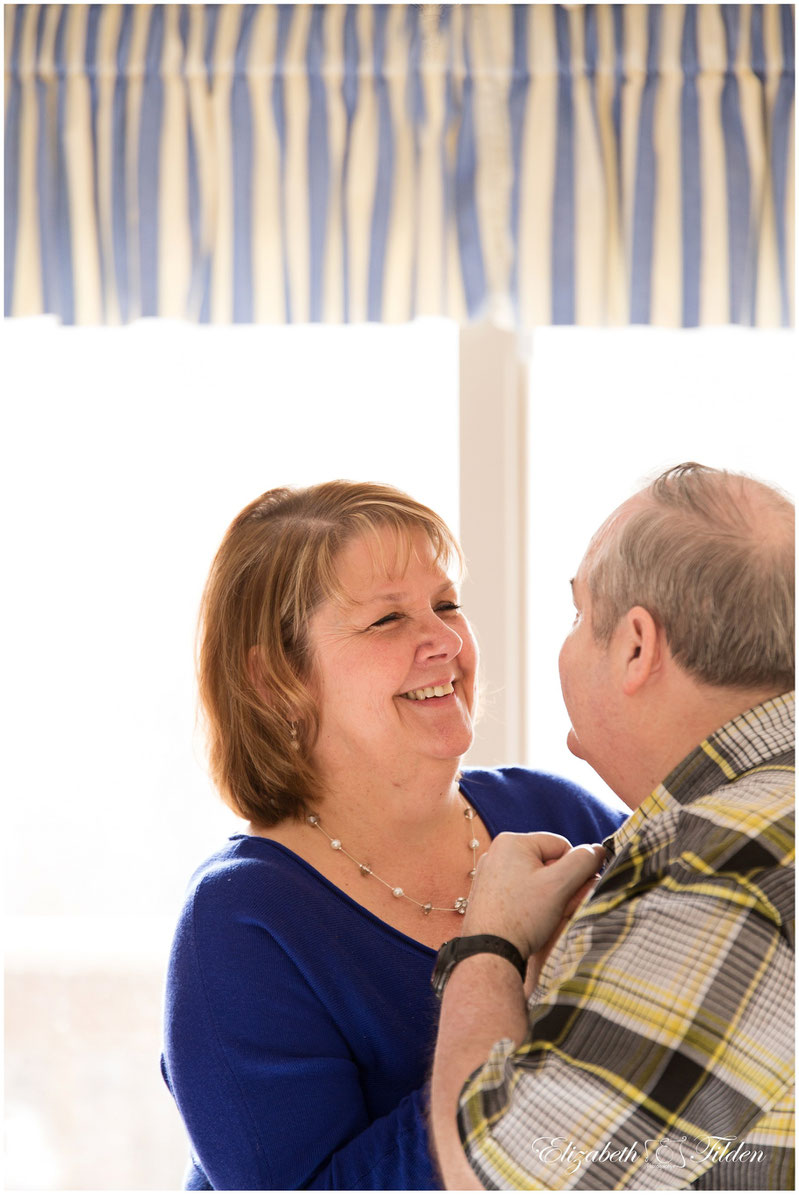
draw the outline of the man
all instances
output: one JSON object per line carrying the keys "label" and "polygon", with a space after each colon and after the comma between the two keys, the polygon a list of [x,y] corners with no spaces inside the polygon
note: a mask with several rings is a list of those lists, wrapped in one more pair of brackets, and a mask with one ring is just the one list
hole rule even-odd
{"label": "man", "polygon": [[431,1094],[432,1129],[445,1186],[460,1189],[792,1189],[793,817],[793,507],[780,493],[751,479],[690,463],[670,470],[618,509],[595,535],[572,583],[577,616],[560,656],[561,684],[572,725],[568,746],[591,765],[634,812],[606,844],[576,847],[552,835],[499,835],[482,862],[461,938],[443,946],[436,969],[437,991],[445,983]]}

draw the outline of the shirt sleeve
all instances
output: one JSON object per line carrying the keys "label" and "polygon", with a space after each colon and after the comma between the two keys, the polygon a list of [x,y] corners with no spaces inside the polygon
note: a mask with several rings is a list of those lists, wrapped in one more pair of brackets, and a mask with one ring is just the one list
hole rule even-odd
{"label": "shirt sleeve", "polygon": [[[784,913],[791,901],[792,870],[768,864],[768,852],[730,829],[709,827],[699,824],[661,869],[654,884],[635,853],[580,911],[543,975],[548,988],[539,988],[531,1002],[529,1037],[517,1051],[509,1041],[500,1042],[462,1091],[458,1125],[467,1156],[480,1181],[489,1189],[683,1189],[715,1166],[747,1167],[752,1138],[763,1140],[763,1121],[783,1108],[792,1083],[792,956]],[[737,1175],[729,1187],[750,1186]]]}
{"label": "shirt sleeve", "polygon": [[202,897],[202,887],[183,913],[174,944],[167,986],[164,1071],[190,1138],[193,1153],[213,1188],[224,1190],[298,1189],[407,1189],[435,1187],[426,1126],[426,1090],[411,1092],[388,1114],[377,1118],[368,1111],[349,1043],[297,964],[263,926],[251,917],[224,918],[221,901]]}

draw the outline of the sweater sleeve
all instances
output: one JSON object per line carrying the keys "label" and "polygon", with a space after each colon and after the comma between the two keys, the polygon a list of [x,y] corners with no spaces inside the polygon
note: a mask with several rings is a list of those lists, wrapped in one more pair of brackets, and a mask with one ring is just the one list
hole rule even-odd
{"label": "sweater sleeve", "polygon": [[[413,1091],[385,1116],[370,1116],[348,1039],[311,976],[251,911],[245,914],[227,894],[236,886],[226,876],[202,880],[186,907],[176,935],[167,982],[165,1068],[169,1084],[189,1134],[194,1154],[214,1189],[427,1189],[436,1187],[427,1139],[424,1090]],[[325,933],[319,932],[320,951],[324,949]],[[342,966],[340,960],[330,959],[330,967]]]}

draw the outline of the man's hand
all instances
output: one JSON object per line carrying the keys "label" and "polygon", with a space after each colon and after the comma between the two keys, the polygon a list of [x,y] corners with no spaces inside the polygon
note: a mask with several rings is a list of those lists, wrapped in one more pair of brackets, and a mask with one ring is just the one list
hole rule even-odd
{"label": "man's hand", "polygon": [[[571,847],[567,839],[549,833],[525,834],[499,834],[479,864],[474,892],[462,925],[463,935],[490,933],[510,940],[529,961],[528,981],[535,982],[542,962],[561,929],[593,884],[606,854],[601,846]],[[431,1089],[431,1115],[436,1155],[446,1188],[460,1190],[480,1189],[462,1148],[456,1124],[457,1099],[468,1076],[486,1060],[493,1045],[506,1036],[520,1046],[528,1030],[525,992],[517,971],[509,962],[494,955],[474,955],[455,966],[444,993]]]}
{"label": "man's hand", "polygon": [[489,850],[480,862],[474,890],[462,927],[463,935],[494,934],[513,942],[525,959],[533,959],[531,966],[536,974],[567,921],[594,885],[606,851],[598,844],[574,847],[563,837],[548,833],[516,834],[503,832],[494,839]]}

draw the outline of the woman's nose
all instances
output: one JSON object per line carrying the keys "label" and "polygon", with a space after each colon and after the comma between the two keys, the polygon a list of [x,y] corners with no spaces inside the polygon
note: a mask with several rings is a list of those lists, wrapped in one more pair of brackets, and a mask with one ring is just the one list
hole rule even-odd
{"label": "woman's nose", "polygon": [[431,617],[426,623],[417,651],[420,658],[425,660],[436,659],[449,660],[458,655],[464,645],[461,637],[455,630],[433,613]]}

